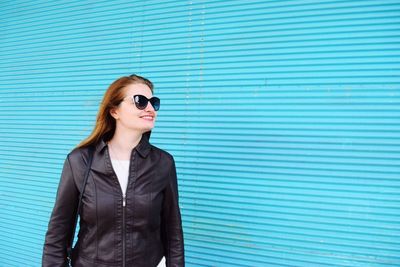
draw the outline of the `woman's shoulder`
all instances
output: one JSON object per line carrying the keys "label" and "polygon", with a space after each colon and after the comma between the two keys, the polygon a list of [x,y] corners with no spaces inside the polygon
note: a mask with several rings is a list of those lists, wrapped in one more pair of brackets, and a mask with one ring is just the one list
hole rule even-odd
{"label": "woman's shoulder", "polygon": [[151,147],[154,152],[155,153],[159,155],[161,159],[163,159],[171,162],[175,160],[174,159],[173,155],[169,152],[156,146],[152,144],[151,143]]}
{"label": "woman's shoulder", "polygon": [[85,163],[88,161],[90,149],[94,152],[94,147],[90,147],[86,146],[84,147],[76,147],[71,150],[68,154],[67,156],[71,164],[78,164]]}

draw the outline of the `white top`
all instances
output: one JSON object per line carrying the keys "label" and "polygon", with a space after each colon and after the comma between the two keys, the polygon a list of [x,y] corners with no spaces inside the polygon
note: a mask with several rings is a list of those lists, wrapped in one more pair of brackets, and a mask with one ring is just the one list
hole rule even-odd
{"label": "white top", "polygon": [[111,160],[113,167],[114,170],[117,176],[124,196],[126,195],[126,191],[128,182],[129,170],[129,166],[130,160],[117,160],[111,159]]}

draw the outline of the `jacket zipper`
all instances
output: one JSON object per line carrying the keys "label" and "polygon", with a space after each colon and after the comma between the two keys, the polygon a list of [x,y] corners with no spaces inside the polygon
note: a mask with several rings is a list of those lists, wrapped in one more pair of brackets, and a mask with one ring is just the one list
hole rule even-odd
{"label": "jacket zipper", "polygon": [[[125,234],[126,236],[125,222],[126,218],[125,220],[126,214],[125,216],[126,210],[126,195],[123,194],[121,187],[119,186],[122,197],[122,244],[123,250],[122,252],[123,256],[122,263],[122,267],[126,267],[126,239]],[[129,184],[131,170],[131,166],[132,156],[134,152],[134,150],[131,151],[129,168],[128,177],[128,186]],[[114,175],[117,180],[119,185],[120,185],[119,182],[118,178],[113,168],[112,167]]]}
{"label": "jacket zipper", "polygon": [[125,256],[126,250],[126,241],[125,234],[126,236],[125,229],[125,213],[126,201],[126,197],[127,196],[123,195],[123,199],[122,201],[123,205],[122,210],[122,228],[123,248],[123,252],[122,250],[123,256],[123,262],[122,266],[125,267],[126,265],[126,254]]}

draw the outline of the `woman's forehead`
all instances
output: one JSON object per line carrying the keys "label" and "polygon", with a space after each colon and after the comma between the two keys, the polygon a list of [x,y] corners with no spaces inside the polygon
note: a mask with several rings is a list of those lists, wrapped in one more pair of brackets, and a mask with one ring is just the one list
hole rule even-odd
{"label": "woman's forehead", "polygon": [[140,94],[144,95],[149,98],[153,95],[152,94],[151,90],[147,85],[139,83],[134,83],[136,84],[131,84],[125,87],[125,94],[127,95],[131,95]]}

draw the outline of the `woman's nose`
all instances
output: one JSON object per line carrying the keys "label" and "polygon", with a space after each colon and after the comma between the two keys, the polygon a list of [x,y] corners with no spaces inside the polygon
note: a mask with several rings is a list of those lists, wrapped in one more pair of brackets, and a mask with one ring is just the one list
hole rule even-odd
{"label": "woman's nose", "polygon": [[152,111],[155,112],[155,110],[153,106],[150,101],[147,103],[146,109],[144,110],[148,111]]}

